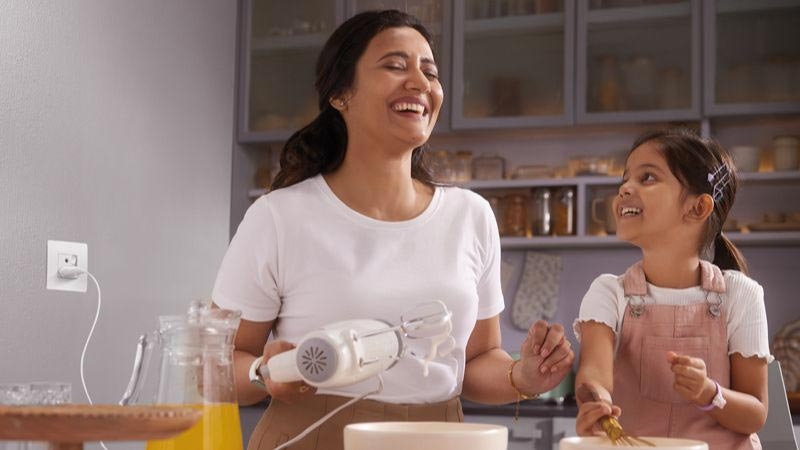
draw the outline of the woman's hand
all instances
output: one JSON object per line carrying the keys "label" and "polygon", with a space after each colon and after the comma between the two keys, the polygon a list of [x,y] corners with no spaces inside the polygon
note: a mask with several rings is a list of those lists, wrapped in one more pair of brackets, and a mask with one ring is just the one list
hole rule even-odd
{"label": "woman's hand", "polygon": [[[288,404],[293,404],[305,397],[316,394],[316,389],[303,381],[289,382],[288,383],[274,382],[268,378],[264,379],[265,385],[272,398],[276,399]],[[274,340],[267,343],[264,347],[262,364],[266,364],[270,358],[276,355],[293,349],[295,346],[287,341],[279,340]]]}
{"label": "woman's hand", "polygon": [[517,365],[521,373],[514,378],[516,386],[525,393],[540,393],[548,391],[556,387],[571,370],[575,356],[570,343],[565,337],[563,325],[555,323],[551,325],[540,319],[530,327],[528,334],[520,349],[520,361]]}
{"label": "woman's hand", "polygon": [[685,399],[697,405],[702,406],[709,404],[714,396],[716,391],[716,384],[708,377],[706,365],[702,359],[678,354],[671,351],[666,353],[667,361],[671,366],[671,369],[674,375],[674,380],[673,389]]}

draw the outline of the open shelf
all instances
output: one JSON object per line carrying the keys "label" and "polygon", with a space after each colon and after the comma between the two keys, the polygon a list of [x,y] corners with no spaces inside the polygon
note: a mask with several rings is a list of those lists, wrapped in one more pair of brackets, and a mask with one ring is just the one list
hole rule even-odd
{"label": "open shelf", "polygon": [[[621,183],[621,177],[600,175],[559,178],[478,180],[462,183],[460,187],[476,191],[525,189],[543,187],[577,186],[581,198],[586,198],[586,191],[593,187],[616,187]],[[504,249],[600,248],[618,248],[631,247],[629,243],[620,240],[613,236],[579,234],[574,236],[507,237],[501,237],[501,244]],[[742,246],[800,245],[800,231],[752,231],[744,230],[744,232],[730,232],[725,234],[736,244]],[[740,172],[740,179],[745,184],[767,184],[793,182],[800,183],[800,171],[784,171],[780,172]],[[267,189],[249,189],[248,196],[253,200],[267,193]],[[580,203],[577,210],[584,211]]]}

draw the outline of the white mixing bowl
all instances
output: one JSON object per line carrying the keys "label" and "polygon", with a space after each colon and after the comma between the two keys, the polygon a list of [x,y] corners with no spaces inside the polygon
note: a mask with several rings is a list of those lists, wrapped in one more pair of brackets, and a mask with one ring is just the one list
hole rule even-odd
{"label": "white mixing bowl", "polygon": [[508,441],[508,429],[504,426],[474,423],[442,422],[372,422],[347,425],[344,429],[344,450],[506,450]]}
{"label": "white mixing bowl", "polygon": [[[568,437],[562,439],[559,443],[559,450],[585,450],[589,449],[598,450],[620,450],[621,448],[630,449],[652,449],[655,447],[643,446],[628,446],[622,447],[613,445],[609,439],[604,437]],[[709,448],[705,442],[695,440],[671,438],[649,437],[644,438],[656,445],[656,448],[675,450],[708,450]]]}

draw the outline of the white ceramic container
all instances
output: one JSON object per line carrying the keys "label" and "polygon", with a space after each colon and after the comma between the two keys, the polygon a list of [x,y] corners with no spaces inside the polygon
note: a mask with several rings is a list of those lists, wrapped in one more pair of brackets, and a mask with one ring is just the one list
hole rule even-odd
{"label": "white ceramic container", "polygon": [[344,450],[506,450],[508,443],[508,430],[505,426],[475,423],[441,422],[371,422],[346,425],[344,432]]}
{"label": "white ceramic container", "polygon": [[[562,439],[559,443],[559,450],[585,450],[589,449],[598,450],[618,450],[622,448],[629,449],[652,449],[655,447],[643,446],[627,446],[623,447],[613,445],[609,439],[605,437],[568,437]],[[674,450],[709,450],[708,444],[695,440],[671,438],[648,437],[644,438],[656,445],[656,448]]]}
{"label": "white ceramic container", "polygon": [[734,146],[729,149],[739,172],[758,172],[760,159],[760,150],[758,147],[750,146]]}

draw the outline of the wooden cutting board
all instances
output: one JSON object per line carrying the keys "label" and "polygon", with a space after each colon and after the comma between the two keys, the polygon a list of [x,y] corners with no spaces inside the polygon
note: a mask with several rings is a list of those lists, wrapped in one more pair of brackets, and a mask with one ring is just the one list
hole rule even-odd
{"label": "wooden cutting board", "polygon": [[135,441],[168,438],[187,430],[202,417],[202,411],[185,406],[153,405],[128,406],[110,405],[80,405],[31,406],[0,406],[0,439],[21,441],[30,440],[47,441],[57,443],[80,443],[90,441],[113,440],[128,440]]}

